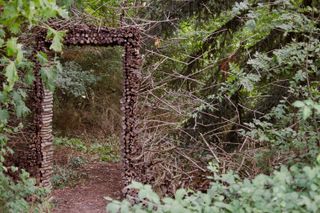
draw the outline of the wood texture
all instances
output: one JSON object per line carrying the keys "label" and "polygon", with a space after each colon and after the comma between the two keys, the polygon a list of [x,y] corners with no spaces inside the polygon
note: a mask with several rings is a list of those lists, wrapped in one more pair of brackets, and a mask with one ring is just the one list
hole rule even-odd
{"label": "wood texture", "polygon": [[[82,25],[78,25],[74,26],[58,24],[51,24],[52,27],[58,30],[66,30],[66,35],[64,41],[64,45],[75,45],[80,46],[84,45],[107,46],[123,46],[125,50],[125,55],[123,61],[124,82],[123,89],[123,96],[121,100],[121,108],[123,115],[122,123],[121,146],[121,150],[123,166],[123,178],[124,186],[126,186],[134,180],[144,182],[144,177],[145,171],[143,154],[141,144],[137,139],[137,118],[136,114],[137,108],[137,93],[139,89],[141,80],[141,75],[140,34],[138,29],[130,27],[115,29]],[[35,77],[32,96],[33,126],[32,133],[33,137],[29,147],[31,151],[29,154],[29,166],[32,167],[27,170],[33,171],[32,175],[35,176],[40,185],[51,188],[50,178],[52,174],[53,156],[53,142],[52,127],[53,105],[53,94],[45,88],[40,75],[40,65],[34,58],[35,67],[34,71]],[[42,29],[37,29],[37,45],[35,50],[49,53],[50,41],[46,39],[46,31]],[[124,190],[124,196],[133,195],[135,191]]]}

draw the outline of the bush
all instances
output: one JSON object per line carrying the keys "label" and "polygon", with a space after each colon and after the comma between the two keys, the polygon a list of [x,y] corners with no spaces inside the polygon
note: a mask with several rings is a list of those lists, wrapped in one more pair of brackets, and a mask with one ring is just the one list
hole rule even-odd
{"label": "bush", "polygon": [[[44,201],[48,193],[47,189],[37,187],[34,179],[30,178],[28,173],[23,170],[20,174],[20,182],[13,182],[10,177],[5,174],[8,168],[7,168],[0,164],[0,212],[4,213],[29,212],[44,212],[43,208],[47,208],[48,204]],[[16,171],[16,168],[10,168],[11,170]]]}
{"label": "bush", "polygon": [[86,174],[83,174],[78,171],[73,169],[70,164],[69,166],[64,167],[66,166],[61,167],[59,166],[54,166],[54,174],[51,179],[52,184],[55,189],[59,188],[63,188],[67,186],[69,186],[74,187],[80,180],[85,178],[87,177]]}
{"label": "bush", "polygon": [[152,189],[150,185],[144,185],[134,182],[130,187],[139,190],[138,198],[145,201],[135,205],[131,205],[129,201],[125,200],[121,202],[115,200],[107,206],[108,212],[116,213],[119,212],[161,212],[173,213],[202,212],[212,213],[217,212],[268,212],[272,213],[279,212],[320,212],[320,155],[316,166],[293,166],[289,168],[282,166],[280,170],[274,172],[269,176],[261,174],[251,180],[247,179],[241,180],[238,175],[232,172],[221,175],[216,174],[217,168],[214,164],[209,167],[214,173],[211,185],[206,193],[193,191],[182,189],[177,190],[174,198],[166,197],[161,199]]}
{"label": "bush", "polygon": [[119,138],[117,135],[113,134],[105,139],[106,140],[95,140],[95,143],[91,144],[89,148],[89,153],[92,154],[96,154],[98,155],[100,160],[106,162],[119,162],[120,160],[120,145]]}

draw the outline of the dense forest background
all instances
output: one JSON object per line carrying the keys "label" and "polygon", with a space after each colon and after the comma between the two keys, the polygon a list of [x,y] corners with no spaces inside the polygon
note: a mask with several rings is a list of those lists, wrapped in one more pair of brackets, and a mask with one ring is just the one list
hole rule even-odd
{"label": "dense forest background", "polygon": [[[320,118],[320,2],[316,0],[247,0],[243,1],[225,0],[170,1],[166,0],[130,0],[124,1],[106,0],[59,0],[55,8],[57,12],[52,12],[52,16],[61,16],[68,11],[68,23],[84,23],[110,27],[133,26],[140,28],[142,34],[143,80],[139,94],[139,140],[143,145],[147,178],[143,184],[135,183],[131,186],[140,190],[139,197],[148,200],[143,204],[132,205],[127,201],[115,201],[108,206],[110,212],[203,212],[318,212],[320,208],[320,128],[319,124]],[[68,146],[97,154],[102,161],[119,161],[119,136],[121,129],[120,101],[122,94],[122,48],[74,47],[66,47],[58,54],[59,64],[53,70],[57,76],[51,81],[55,83],[54,124],[55,144]],[[9,37],[2,35],[2,31],[13,37],[23,37],[24,33],[9,28],[10,18],[1,18],[0,48],[8,48]],[[0,197],[0,204],[9,209],[14,207],[5,204],[18,205],[11,194],[4,199]],[[18,50],[0,54],[7,58],[18,56],[19,48]],[[54,180],[57,186],[61,185],[61,169],[58,169]],[[20,1],[0,2],[1,12],[6,11],[6,6]],[[7,72],[12,64],[7,59],[0,63]],[[31,191],[26,187],[25,192],[20,195],[20,200],[25,201]],[[0,119],[8,121],[6,112],[0,110]],[[41,17],[37,24],[43,25],[48,17]],[[1,176],[1,183],[10,181]],[[22,114],[20,106],[15,112]],[[18,106],[16,97],[13,105]],[[3,74],[9,80],[9,74]]]}

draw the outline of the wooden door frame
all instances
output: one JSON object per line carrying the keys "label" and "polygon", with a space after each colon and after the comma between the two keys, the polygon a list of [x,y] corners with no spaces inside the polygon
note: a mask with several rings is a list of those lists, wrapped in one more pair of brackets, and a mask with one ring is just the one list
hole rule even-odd
{"label": "wooden door frame", "polygon": [[[107,47],[112,46],[124,46],[123,71],[124,80],[123,85],[123,96],[121,100],[122,122],[122,131],[120,141],[123,166],[123,183],[125,187],[132,181],[138,181],[143,182],[143,177],[145,173],[141,144],[137,139],[137,129],[138,121],[136,113],[137,107],[138,93],[141,81],[141,67],[142,61],[140,51],[140,33],[138,29],[133,27],[123,27],[118,29],[83,25],[68,25],[56,24],[51,26],[53,29],[66,31],[63,43],[67,46],[83,46],[85,45]],[[38,184],[42,186],[51,188],[51,184],[50,180],[53,172],[53,136],[52,129],[53,107],[53,94],[48,90],[45,87],[41,77],[41,64],[34,56],[34,61],[35,65],[34,70],[35,79],[33,87],[32,98],[33,108],[32,106],[33,118],[33,137],[30,145],[31,155],[30,159],[36,162],[37,167],[36,171],[33,175],[37,180]],[[35,53],[41,51],[50,54],[50,49],[51,41],[47,39],[47,30],[41,29],[36,32],[36,42]]]}

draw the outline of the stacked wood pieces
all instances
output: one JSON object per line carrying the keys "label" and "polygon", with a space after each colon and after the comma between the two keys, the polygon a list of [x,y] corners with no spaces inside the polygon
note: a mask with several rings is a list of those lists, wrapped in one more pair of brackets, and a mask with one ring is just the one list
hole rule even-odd
{"label": "stacked wood pieces", "polygon": [[52,92],[48,91],[47,89],[43,89],[42,111],[41,114],[41,128],[39,134],[40,139],[41,137],[41,158],[40,173],[40,177],[41,185],[47,187],[51,188],[51,184],[50,180],[52,175],[53,167],[52,169],[53,157],[53,147],[52,145],[53,141],[52,128],[53,106],[53,96]]}
{"label": "stacked wood pieces", "polygon": [[[124,86],[123,97],[121,101],[122,106],[121,109],[123,114],[122,125],[122,144],[122,157],[124,161],[124,172],[123,174],[124,184],[127,185],[134,181],[144,182],[145,169],[144,168],[144,161],[141,143],[137,142],[137,98],[141,80],[141,74],[140,70],[141,62],[141,57],[139,53],[139,46],[127,45],[125,47],[124,70]],[[136,191],[127,189],[128,190],[124,191],[125,195],[131,197],[135,197]]]}
{"label": "stacked wood pieces", "polygon": [[[79,25],[69,26],[71,25],[52,24],[51,27],[60,30],[66,30],[66,35],[64,41],[64,45],[81,45],[112,46],[122,46],[125,48],[124,67],[124,81],[123,96],[121,100],[121,109],[123,113],[121,141],[122,159],[124,168],[123,175],[124,186],[130,184],[132,180],[143,182],[145,181],[144,157],[141,143],[137,142],[137,97],[141,80],[141,73],[140,68],[142,62],[140,52],[140,34],[139,29],[132,27],[128,27],[117,29]],[[36,79],[34,85],[34,111],[35,136],[34,141],[30,146],[36,161],[36,165],[38,169],[36,177],[42,186],[50,187],[50,178],[52,174],[53,155],[52,140],[52,99],[52,94],[44,88],[39,72],[39,65],[36,61],[35,73]],[[36,49],[47,52],[51,44],[46,37],[46,33],[43,29],[37,30],[38,36],[38,45]],[[125,195],[132,194],[132,191],[125,191]]]}

